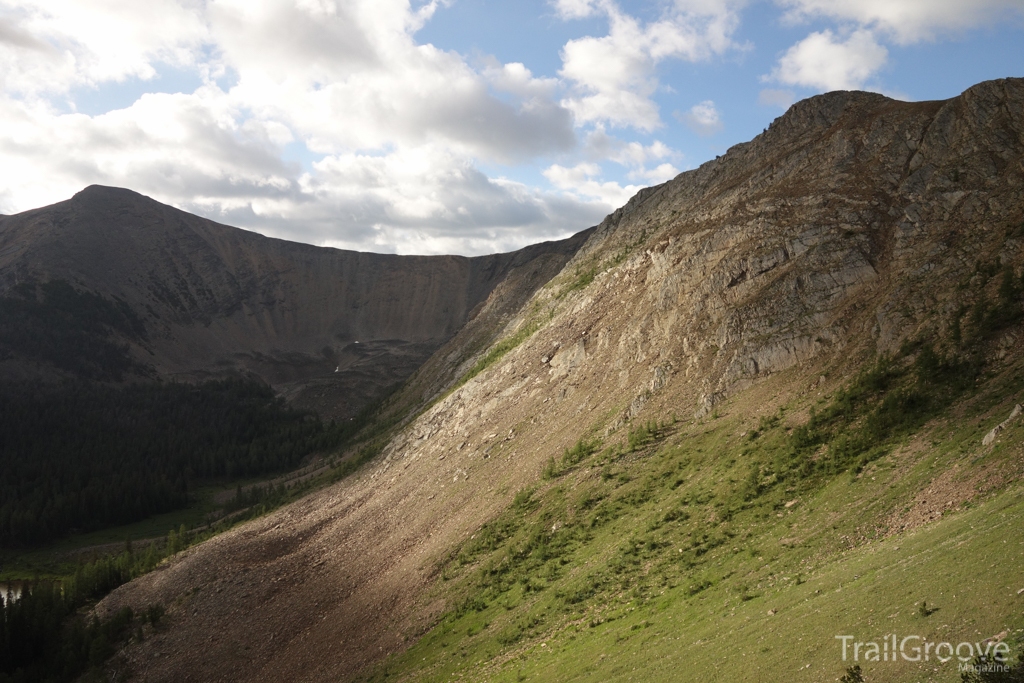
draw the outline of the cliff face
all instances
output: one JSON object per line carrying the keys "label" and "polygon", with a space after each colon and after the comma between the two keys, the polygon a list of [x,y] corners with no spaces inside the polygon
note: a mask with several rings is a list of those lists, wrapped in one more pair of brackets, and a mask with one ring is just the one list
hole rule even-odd
{"label": "cliff face", "polygon": [[[875,353],[890,353],[919,334],[950,340],[997,285],[983,273],[1001,270],[1019,278],[1024,261],[1024,80],[1011,79],[980,84],[948,102],[901,103],[868,93],[830,93],[797,104],[759,137],[665,184],[642,192],[603,222],[557,277],[533,294],[515,315],[494,315],[503,337],[524,339],[397,433],[379,459],[349,480],[184,553],[167,567],[117,590],[100,605],[101,612],[160,600],[175,605],[167,633],[126,650],[125,657],[146,680],[181,680],[188,673],[209,680],[338,680],[354,675],[385,655],[408,647],[445,605],[445,588],[435,572],[450,551],[511,502],[517,490],[536,485],[546,462],[584,437],[624,441],[629,424],[676,415],[695,422],[725,403],[748,394],[752,421],[812,389],[834,389]],[[469,343],[457,336],[430,363],[464,371]],[[1010,331],[979,351],[991,358],[1020,359],[1019,338]],[[428,399],[456,379],[437,370],[416,392]]]}
{"label": "cliff face", "polygon": [[236,371],[256,374],[299,403],[319,410],[325,416],[350,415],[390,386],[400,383],[470,319],[496,286],[517,269],[544,266],[550,278],[583,241],[583,236],[534,246],[512,253],[471,258],[378,255],[315,247],[268,238],[192,216],[127,190],[94,186],[57,205],[0,218],[0,286],[7,294],[21,282],[63,280],[80,290],[124,303],[144,325],[145,334],[121,340],[130,344],[136,361],[153,368],[157,375],[191,380]]}

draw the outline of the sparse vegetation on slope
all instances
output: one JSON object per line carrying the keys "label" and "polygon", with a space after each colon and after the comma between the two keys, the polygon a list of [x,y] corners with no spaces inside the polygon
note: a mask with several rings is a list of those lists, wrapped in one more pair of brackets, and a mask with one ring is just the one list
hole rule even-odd
{"label": "sparse vegetation on slope", "polygon": [[[957,611],[946,617],[950,629],[1024,629],[1012,599],[1017,588],[1001,584],[1011,567],[1024,560],[1024,544],[1011,530],[1024,520],[1017,489],[988,499],[913,537],[889,537],[884,525],[893,505],[940,470],[981,456],[987,468],[1018,467],[1019,447],[978,456],[980,441],[973,414],[999,395],[1024,390],[1024,375],[1018,370],[1005,377],[1003,385],[975,395],[973,374],[964,375],[954,361],[938,358],[930,345],[913,344],[895,358],[875,361],[806,418],[793,419],[798,403],[747,427],[743,404],[726,404],[724,417],[687,426],[642,423],[599,451],[596,443],[583,441],[547,465],[548,481],[519,493],[509,508],[482,527],[443,563],[441,588],[456,606],[419,642],[366,680],[617,680],[641,669],[647,681],[709,680],[717,664],[736,668],[740,680],[819,680],[843,675],[831,634],[852,630],[880,639],[873,629],[912,626],[928,596],[960,595]],[[956,547],[965,558],[977,552],[985,557],[986,577],[975,577],[969,568],[952,572],[929,547]],[[863,662],[865,681],[902,680],[911,670],[907,661],[889,672]],[[980,623],[975,609],[987,590],[1006,596]],[[824,614],[820,639],[805,621],[808,603]],[[922,461],[910,455],[920,441],[942,445]],[[722,652],[725,659],[699,657],[692,647]],[[805,674],[796,676],[791,662],[811,662]],[[965,428],[949,427],[953,410]],[[955,664],[939,680],[956,680]],[[895,611],[895,624],[875,621]],[[876,605],[872,590],[890,596]],[[979,523],[994,514],[999,523]],[[900,543],[915,549],[901,554]]]}
{"label": "sparse vegetation on slope", "polygon": [[509,336],[501,339],[491,346],[487,351],[460,379],[456,386],[460,386],[485,370],[518,346],[536,332],[540,325],[536,322],[529,322]]}

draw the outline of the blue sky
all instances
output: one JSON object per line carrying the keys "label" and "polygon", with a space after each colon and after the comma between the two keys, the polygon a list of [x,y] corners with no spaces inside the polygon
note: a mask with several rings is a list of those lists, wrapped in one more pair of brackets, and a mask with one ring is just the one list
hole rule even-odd
{"label": "blue sky", "polygon": [[946,99],[985,79],[1024,75],[1024,0],[431,0],[89,0],[0,0],[0,213],[12,213],[62,200],[91,183],[124,186],[200,215],[271,235],[323,245],[382,252],[480,254],[565,236],[596,223],[640,188],[671,178],[756,135],[796,100],[833,89],[866,89],[908,100]]}

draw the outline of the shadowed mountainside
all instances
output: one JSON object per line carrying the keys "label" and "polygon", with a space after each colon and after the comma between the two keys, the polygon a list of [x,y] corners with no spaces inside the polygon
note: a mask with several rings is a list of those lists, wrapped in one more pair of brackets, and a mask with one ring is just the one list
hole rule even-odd
{"label": "shadowed mountainside", "polygon": [[[10,305],[40,302],[49,309],[24,313],[43,319],[64,300],[67,304],[55,323],[41,322],[39,327],[81,327],[79,336],[55,341],[49,358],[32,357],[44,343],[0,329],[0,376],[60,375],[77,369],[61,362],[82,351],[82,340],[105,334],[111,337],[100,351],[111,357],[126,343],[132,363],[122,363],[128,374],[150,374],[189,381],[238,372],[256,374],[301,407],[314,408],[325,417],[348,416],[405,379],[479,310],[499,283],[524,296],[555,274],[586,238],[585,232],[563,241],[538,244],[510,253],[478,257],[382,255],[316,247],[269,238],[193,216],[127,190],[92,185],[65,202],[0,219],[0,294]],[[28,287],[53,281],[70,285],[37,292]],[[89,321],[74,313],[85,307],[98,313]]]}

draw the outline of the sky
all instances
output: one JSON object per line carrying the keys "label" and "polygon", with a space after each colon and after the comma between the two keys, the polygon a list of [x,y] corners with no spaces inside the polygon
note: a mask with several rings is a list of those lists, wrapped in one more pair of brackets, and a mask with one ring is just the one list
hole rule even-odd
{"label": "sky", "polygon": [[912,101],[950,98],[983,79],[1024,76],[1024,0],[145,0],[0,0],[0,213],[10,214],[64,200],[91,183],[124,187],[204,217],[276,237],[332,247],[388,253],[473,255],[498,252],[568,235],[598,223],[642,187],[664,182],[757,135],[796,100],[833,90],[862,89]]}

